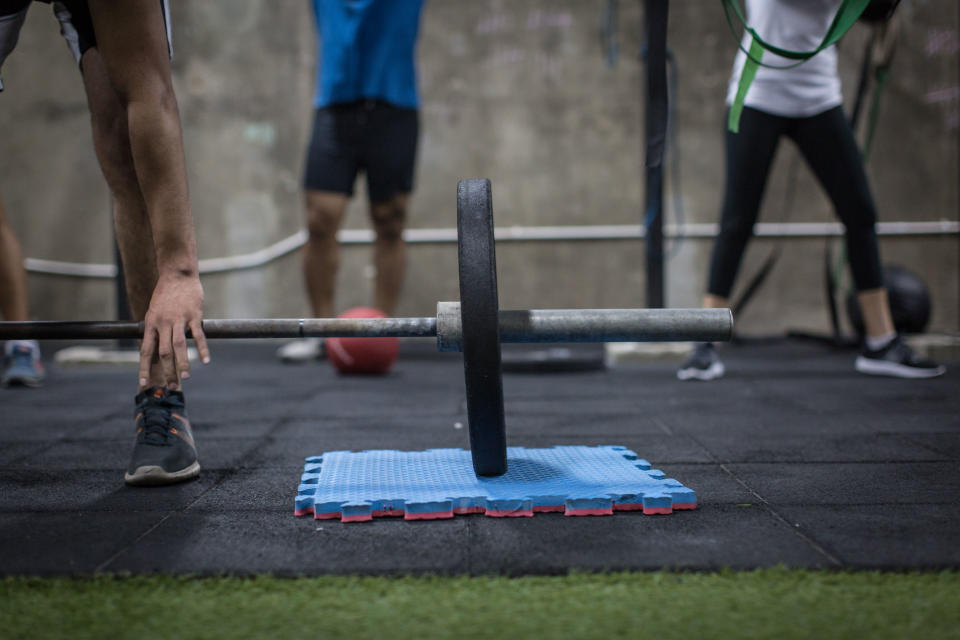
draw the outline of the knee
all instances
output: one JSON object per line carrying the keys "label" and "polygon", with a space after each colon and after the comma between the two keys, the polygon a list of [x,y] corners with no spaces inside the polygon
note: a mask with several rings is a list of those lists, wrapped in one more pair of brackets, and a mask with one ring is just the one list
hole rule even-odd
{"label": "knee", "polygon": [[96,147],[101,149],[101,162],[116,165],[123,161],[123,149],[129,138],[126,123],[126,117],[120,109],[106,108],[91,110],[91,123],[92,133]]}
{"label": "knee", "polygon": [[388,239],[401,239],[406,221],[406,207],[401,204],[395,203],[390,204],[378,205],[374,206],[371,212],[374,229],[378,237]]}
{"label": "knee", "polygon": [[867,204],[857,210],[857,215],[853,216],[848,216],[844,222],[846,228],[848,232],[861,233],[866,233],[870,234],[874,233],[877,220],[876,212],[872,204]]}
{"label": "knee", "polygon": [[95,146],[103,174],[115,198],[122,200],[139,197],[139,185],[133,163],[126,117],[122,112],[111,109],[91,114],[92,132]]}
{"label": "knee", "polygon": [[744,244],[748,242],[753,232],[752,224],[745,223],[738,219],[725,217],[719,226],[718,233],[718,238],[726,242],[731,242],[739,244]]}
{"label": "knee", "polygon": [[836,214],[849,232],[872,232],[877,221],[877,215],[876,206],[868,187],[864,185],[859,188],[851,188],[843,198],[839,198],[835,203]]}
{"label": "knee", "polygon": [[178,108],[175,92],[170,78],[161,70],[151,65],[146,65],[141,69],[142,73],[134,74],[108,72],[109,79],[118,103],[122,111],[138,110],[159,111],[165,113],[176,112]]}
{"label": "knee", "polygon": [[310,205],[307,209],[307,229],[310,241],[315,242],[328,240],[336,235],[339,228],[342,215],[339,210],[331,207],[320,205]]}
{"label": "knee", "polygon": [[842,220],[847,238],[853,240],[872,239],[876,233],[876,213],[872,206],[867,205],[858,208],[855,215],[845,215]]}
{"label": "knee", "polygon": [[876,232],[874,223],[865,221],[845,224],[845,236],[849,242],[853,242],[857,243],[868,242],[875,243]]}

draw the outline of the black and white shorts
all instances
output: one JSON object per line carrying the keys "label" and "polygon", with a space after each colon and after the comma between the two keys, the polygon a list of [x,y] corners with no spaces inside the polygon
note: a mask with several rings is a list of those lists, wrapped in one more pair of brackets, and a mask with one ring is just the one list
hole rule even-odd
{"label": "black and white shorts", "polygon": [[[72,55],[78,64],[86,50],[96,46],[96,38],[87,0],[60,0],[52,2],[48,0],[38,0],[51,4],[55,15],[60,24],[60,30]],[[32,0],[0,0],[0,69],[7,57],[15,47]],[[172,57],[169,10],[168,0],[160,0],[166,28],[169,53]],[[3,90],[2,78],[0,78],[0,91]]]}

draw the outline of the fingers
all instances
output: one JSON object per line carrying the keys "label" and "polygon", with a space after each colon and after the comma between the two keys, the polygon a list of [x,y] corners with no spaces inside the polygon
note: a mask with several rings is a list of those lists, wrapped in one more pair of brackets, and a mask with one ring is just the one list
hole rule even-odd
{"label": "fingers", "polygon": [[172,343],[174,358],[174,364],[178,377],[178,381],[190,378],[190,369],[188,351],[184,325],[178,323],[173,326],[172,331]]}
{"label": "fingers", "polygon": [[[175,324],[158,327],[149,324],[141,341],[139,375],[139,388],[146,388],[151,381],[151,367],[156,354],[162,374],[162,384],[171,389],[179,389],[179,381],[190,378],[189,353],[184,324]],[[190,330],[196,344],[202,363],[207,364],[211,359],[209,349],[200,319],[189,322]]]}
{"label": "fingers", "polygon": [[203,364],[207,364],[211,361],[210,353],[202,326],[201,320],[194,320],[190,322],[190,327],[191,333],[199,353],[199,355]]}
{"label": "fingers", "polygon": [[152,386],[164,386],[171,390],[179,390],[181,380],[191,377],[187,336],[189,332],[195,339],[199,353],[204,363],[210,362],[210,355],[202,325],[202,288],[197,278],[179,278],[171,276],[157,281],[145,319],[145,333],[141,349],[140,378],[141,387]]}
{"label": "fingers", "polygon": [[145,330],[143,338],[141,342],[139,372],[138,371],[139,383],[139,389],[143,389],[147,387],[150,380],[151,365],[153,360],[153,356],[156,349],[156,332],[154,328],[148,325]]}
{"label": "fingers", "polygon": [[172,335],[173,333],[171,325],[161,326],[158,330],[158,341],[157,351],[164,383],[169,389],[177,389],[178,385],[178,380],[172,345]]}

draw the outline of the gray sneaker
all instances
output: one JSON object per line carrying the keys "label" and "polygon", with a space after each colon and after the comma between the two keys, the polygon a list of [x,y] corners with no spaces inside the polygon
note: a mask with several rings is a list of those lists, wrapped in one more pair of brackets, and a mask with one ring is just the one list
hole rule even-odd
{"label": "gray sneaker", "polygon": [[682,380],[695,380],[708,381],[724,376],[725,368],[718,356],[714,345],[711,341],[697,344],[677,373],[677,379]]}
{"label": "gray sneaker", "polygon": [[136,440],[129,465],[124,478],[127,484],[142,486],[168,485],[196,477],[200,470],[190,424],[187,418],[182,392],[167,390],[161,387],[154,387],[136,395]]}
{"label": "gray sneaker", "polygon": [[858,372],[871,375],[879,375],[904,378],[927,378],[941,376],[946,370],[944,366],[919,358],[915,353],[898,335],[886,346],[880,349],[872,351],[865,347],[855,362],[855,367]]}
{"label": "gray sneaker", "polygon": [[45,371],[41,358],[39,348],[35,341],[25,340],[8,341],[4,351],[6,366],[0,382],[4,387],[15,386],[38,387],[43,384],[45,377]]}

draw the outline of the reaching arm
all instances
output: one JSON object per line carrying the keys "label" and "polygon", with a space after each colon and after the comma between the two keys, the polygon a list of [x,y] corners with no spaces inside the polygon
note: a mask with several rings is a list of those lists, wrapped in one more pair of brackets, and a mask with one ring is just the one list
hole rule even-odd
{"label": "reaching arm", "polygon": [[203,294],[199,279],[193,222],[189,199],[179,115],[171,77],[165,26],[160,3],[155,0],[89,0],[98,47],[105,63],[110,82],[125,111],[134,168],[146,207],[153,239],[158,277],[145,318],[146,327],[141,349],[140,386],[147,386],[152,358],[157,354],[167,386],[176,387],[180,377],[190,377],[185,333],[191,331],[203,361],[209,362],[209,353],[201,326]]}

